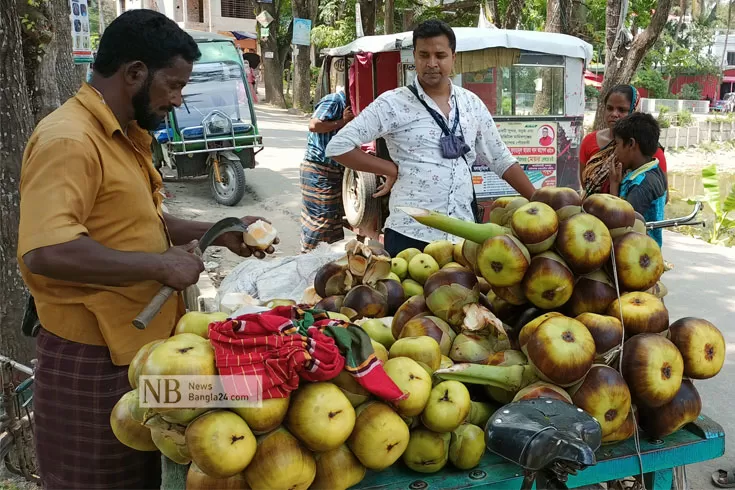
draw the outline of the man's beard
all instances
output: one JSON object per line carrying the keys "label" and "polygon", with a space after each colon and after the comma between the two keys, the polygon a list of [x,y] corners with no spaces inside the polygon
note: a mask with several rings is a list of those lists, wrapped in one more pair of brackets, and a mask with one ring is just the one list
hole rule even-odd
{"label": "man's beard", "polygon": [[134,118],[140,127],[146,130],[152,131],[158,128],[163,121],[164,118],[152,111],[150,104],[150,89],[152,81],[152,77],[150,74],[143,87],[133,96],[132,101],[134,112]]}

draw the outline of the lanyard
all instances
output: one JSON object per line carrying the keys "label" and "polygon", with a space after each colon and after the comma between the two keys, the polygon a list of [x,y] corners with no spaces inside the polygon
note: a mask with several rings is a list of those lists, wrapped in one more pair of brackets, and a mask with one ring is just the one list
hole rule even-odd
{"label": "lanyard", "polygon": [[418,93],[418,91],[414,85],[409,85],[408,87],[438,124],[442,130],[442,131],[445,136],[454,135],[457,129],[459,118],[459,114],[458,105],[455,99],[455,117],[451,133],[443,117],[443,116],[429,106]]}

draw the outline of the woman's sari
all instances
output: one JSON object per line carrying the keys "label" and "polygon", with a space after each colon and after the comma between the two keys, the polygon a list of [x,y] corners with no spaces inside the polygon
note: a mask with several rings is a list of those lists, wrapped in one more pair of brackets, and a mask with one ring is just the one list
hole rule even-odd
{"label": "woman's sari", "polygon": [[609,193],[609,175],[612,162],[615,158],[614,152],[615,148],[615,139],[599,150],[592,156],[584,167],[582,173],[582,182],[583,198],[596,193]]}
{"label": "woman's sari", "polygon": [[[582,198],[597,193],[609,193],[610,186],[609,179],[610,168],[614,158],[615,141],[612,137],[610,143],[599,149],[589,160],[586,164],[582,172]],[[640,99],[636,88],[630,85],[632,97],[628,114],[632,114],[637,109]]]}

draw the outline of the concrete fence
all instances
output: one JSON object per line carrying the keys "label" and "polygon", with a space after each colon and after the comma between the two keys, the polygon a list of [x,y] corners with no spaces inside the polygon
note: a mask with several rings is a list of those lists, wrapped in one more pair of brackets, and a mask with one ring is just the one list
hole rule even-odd
{"label": "concrete fence", "polygon": [[681,112],[686,110],[694,114],[709,114],[710,110],[710,102],[707,100],[686,100],[664,99],[656,99],[642,98],[639,111],[654,114],[660,112],[661,108],[664,107],[668,108],[670,112]]}
{"label": "concrete fence", "polygon": [[703,143],[716,142],[723,142],[735,139],[735,122],[702,122],[689,127],[684,127],[672,126],[668,128],[661,128],[660,143],[664,148],[673,148],[697,146]]}

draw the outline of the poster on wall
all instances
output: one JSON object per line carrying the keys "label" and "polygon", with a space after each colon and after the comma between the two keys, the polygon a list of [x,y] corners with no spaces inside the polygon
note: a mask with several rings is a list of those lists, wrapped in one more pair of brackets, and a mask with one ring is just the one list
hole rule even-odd
{"label": "poster on wall", "polygon": [[91,46],[89,15],[89,9],[87,0],[70,0],[70,8],[71,12],[70,16],[72,41],[72,56],[74,64],[84,64],[93,62],[93,56]]}
{"label": "poster on wall", "polygon": [[[515,157],[535,188],[555,186],[557,177],[557,143],[558,127],[556,122],[496,122],[500,136],[511,152]],[[474,164],[473,169],[473,181],[477,198],[494,198],[519,194],[512,187],[490,170],[487,166]]]}

